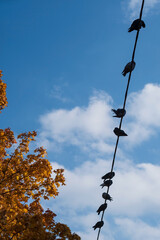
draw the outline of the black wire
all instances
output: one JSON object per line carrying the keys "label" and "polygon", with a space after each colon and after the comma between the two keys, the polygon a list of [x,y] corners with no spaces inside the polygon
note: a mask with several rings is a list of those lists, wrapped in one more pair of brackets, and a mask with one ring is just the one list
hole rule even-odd
{"label": "black wire", "polygon": [[[124,100],[123,107],[123,109],[125,109],[128,93],[129,86],[132,72],[130,72],[128,78],[127,86],[126,88]],[[114,152],[113,157],[111,169],[111,172],[113,172],[114,165],[115,163],[115,159],[118,146],[119,140],[119,136],[117,136],[117,138]],[[132,61],[131,59],[132,63],[134,60],[136,48],[139,35],[139,30],[137,30],[137,31],[134,47],[132,55]],[[141,21],[143,10],[144,4],[144,0],[142,0],[142,3],[139,17],[140,21]],[[123,116],[120,120],[119,127],[119,129],[121,129],[123,118]],[[97,239],[98,240],[99,240],[100,232],[101,232],[101,228],[100,227],[98,232]],[[104,217],[105,209],[102,213],[101,220],[102,221]],[[107,189],[107,194],[109,191],[109,186]],[[105,200],[105,204],[107,201],[108,200]]]}

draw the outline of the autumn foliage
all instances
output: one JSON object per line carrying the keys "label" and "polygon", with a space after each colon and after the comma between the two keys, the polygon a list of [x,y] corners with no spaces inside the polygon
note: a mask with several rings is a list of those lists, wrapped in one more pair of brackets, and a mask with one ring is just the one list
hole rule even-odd
{"label": "autumn foliage", "polygon": [[5,108],[6,107],[8,102],[7,103],[6,90],[6,85],[2,80],[2,72],[0,69],[0,113],[1,111],[1,110]]}
{"label": "autumn foliage", "polygon": [[[53,170],[51,165],[47,158],[46,150],[42,147],[37,148],[31,152],[29,152],[29,147],[31,142],[35,141],[36,133],[35,131],[26,133],[19,134],[16,139],[10,128],[6,128],[5,130],[0,129],[0,239],[3,240],[53,240],[57,239],[62,240],[68,239],[69,240],[80,240],[80,237],[76,234],[72,234],[68,226],[64,224],[58,223],[55,220],[56,214],[48,209],[44,211],[39,200],[43,199],[47,200],[51,197],[55,198],[58,194],[58,187],[65,184],[65,180],[62,169]],[[1,80],[2,74],[0,71],[0,110],[7,106],[6,89],[6,84]]]}

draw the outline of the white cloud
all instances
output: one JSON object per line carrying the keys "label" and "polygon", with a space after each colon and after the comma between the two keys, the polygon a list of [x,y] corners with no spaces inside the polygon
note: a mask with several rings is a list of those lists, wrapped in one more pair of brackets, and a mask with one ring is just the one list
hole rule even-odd
{"label": "white cloud", "polygon": [[[108,239],[114,239],[114,234],[112,234],[112,224],[108,225],[110,220],[115,218],[117,223],[120,227],[122,232],[125,225],[124,218],[130,219],[132,224],[135,218],[137,219],[146,216],[154,215],[156,216],[160,214],[160,193],[158,190],[160,186],[159,178],[160,174],[160,166],[149,163],[144,163],[135,165],[130,161],[123,159],[123,162],[121,158],[121,161],[116,161],[116,175],[113,180],[113,184],[110,189],[110,194],[113,198],[113,202],[109,202],[108,205],[105,216],[105,228],[102,229],[102,240],[107,233]],[[53,206],[51,207],[56,213],[62,217],[64,223],[69,224],[73,230],[79,229],[79,233],[82,238],[82,240],[95,238],[97,232],[92,231],[92,226],[101,219],[96,212],[97,208],[104,202],[101,195],[105,190],[100,188],[101,180],[101,176],[110,170],[111,159],[107,161],[100,159],[94,162],[88,161],[84,163],[72,170],[65,169],[66,186],[60,189],[60,195],[53,202]],[[141,235],[137,231],[136,240],[139,240]],[[63,167],[56,164],[54,164],[54,168]],[[150,226],[144,225],[144,232],[146,226],[147,232]],[[128,230],[128,234],[132,234],[131,230]],[[145,239],[145,233],[143,239]],[[158,238],[152,238],[156,240]]]}
{"label": "white cloud", "polygon": [[[159,180],[160,172],[160,166],[154,165],[149,163],[145,163],[134,165],[129,161],[123,160],[123,162],[120,161],[116,162],[116,175],[113,181],[114,183],[111,187],[110,192],[115,202],[108,204],[110,205],[108,211],[110,215],[117,216],[122,214],[125,216],[141,216],[149,214],[152,212],[160,214],[160,192],[156,190],[160,188],[160,184]],[[111,164],[111,160],[107,161],[100,159],[94,162],[88,161],[71,171],[72,170],[65,169],[66,185],[60,192],[57,203],[58,208],[71,209],[75,212],[76,211],[83,211],[87,209],[96,211],[98,206],[103,202],[102,194],[106,189],[101,189],[100,184],[102,183],[101,176],[110,170]],[[54,165],[56,168],[60,165]]]}
{"label": "white cloud", "polygon": [[117,177],[115,180],[113,187],[113,196],[115,200],[114,205],[114,209],[112,206],[112,214],[119,215],[123,214],[123,216],[141,216],[148,215],[152,213],[156,214],[160,214],[159,207],[160,209],[160,193],[156,190],[160,188],[159,176],[160,174],[160,167],[152,164],[146,163],[135,165],[129,165],[127,170],[122,169],[117,171]]}
{"label": "white cloud", "polygon": [[160,131],[160,104],[159,106],[160,99],[160,85],[152,84],[147,84],[141,91],[134,93],[130,94],[128,101],[127,108],[127,115],[129,119],[129,123],[128,123],[126,128],[128,133],[127,143],[133,144],[132,145],[140,143]]}
{"label": "white cloud", "polygon": [[[100,187],[101,181],[101,176],[104,175],[107,170],[105,169],[110,169],[109,165],[111,161],[105,161],[100,159],[94,162],[87,161],[80,166],[79,166],[72,171],[65,168],[66,186],[60,191],[60,195],[61,199],[65,199],[65,200],[60,207],[61,209],[62,205],[65,208],[70,206],[75,211],[76,209],[81,210],[79,209],[83,210],[87,208],[92,208],[92,209],[97,207],[97,204],[101,204],[100,203],[102,199],[101,197],[103,190],[102,192]],[[54,164],[54,168],[58,168],[60,166],[56,164]],[[60,204],[60,202],[58,199],[58,204]],[[64,168],[63,166],[60,167]]]}
{"label": "white cloud", "polygon": [[[100,220],[97,218],[95,213],[91,213],[93,214],[86,214],[81,217],[81,216],[76,219],[77,220],[81,222],[83,226],[84,231],[81,231],[77,232],[81,238],[83,240],[92,240],[97,238],[97,234],[98,230],[96,228],[95,232],[91,226],[95,225],[96,222]],[[110,224],[106,221],[105,221],[103,229],[101,232],[100,239],[103,240],[107,239],[111,240],[115,240],[114,239],[113,233],[112,233]]]}
{"label": "white cloud", "polygon": [[50,97],[58,100],[64,103],[69,101],[71,100],[63,96],[63,88],[67,86],[67,84],[64,84],[60,86],[58,85],[54,85],[52,89],[50,91],[49,97],[50,95]]}
{"label": "white cloud", "polygon": [[[79,147],[84,151],[88,151],[92,152],[93,150],[100,154],[101,153],[112,153],[114,149],[115,137],[113,133],[114,126],[118,126],[118,122],[112,118],[111,109],[112,100],[110,96],[103,92],[96,92],[96,94],[89,99],[89,103],[87,107],[81,107],[77,106],[70,110],[61,109],[57,110],[53,110],[50,112],[41,116],[40,120],[42,127],[40,136],[42,143],[48,150],[61,148],[65,145],[74,145]],[[127,140],[121,138],[122,143],[126,142],[127,148],[132,147],[148,139],[159,132],[160,128],[160,86],[155,84],[147,84],[141,91],[130,94],[127,103],[127,113],[124,120],[124,127],[122,127],[128,135]]]}
{"label": "white cloud", "polygon": [[88,107],[76,107],[70,110],[58,109],[60,110],[54,110],[45,115],[41,116],[40,120],[42,127],[41,138],[45,146],[50,147],[49,142],[55,143],[66,144],[70,144],[80,146],[85,149],[91,149],[96,148],[98,151],[111,152],[113,151],[113,146],[109,142],[113,137],[113,120],[111,114],[111,105],[112,99],[106,93],[102,92],[96,92],[96,94],[90,98]]}
{"label": "white cloud", "polygon": [[160,225],[159,225],[155,227],[149,225],[138,219],[134,219],[134,220],[126,218],[118,218],[117,220],[116,218],[116,223],[119,227],[124,236],[128,237],[126,238],[132,240],[143,240],[141,239],[150,240],[159,240],[160,238]]}
{"label": "white cloud", "polygon": [[145,125],[147,127],[153,126],[158,127],[160,127],[160,104],[159,106],[160,100],[160,85],[152,84],[147,84],[141,91],[134,93],[131,94],[129,98],[129,102],[128,111],[129,115],[135,118],[135,120],[141,124]]}
{"label": "white cloud", "polygon": [[[79,146],[82,150],[95,150],[100,153],[113,153],[113,137],[115,141],[113,129],[116,125],[116,119],[112,118],[111,109],[112,102],[111,98],[103,92],[97,92],[94,96],[90,98],[88,106],[84,108],[78,106],[70,110],[61,109],[53,111],[41,117],[42,131],[41,136],[47,143],[50,147],[54,144],[62,147],[66,144]],[[160,194],[158,190],[160,186],[159,178],[160,174],[160,166],[149,163],[134,164],[130,161],[127,161],[124,155],[124,145],[121,145],[121,152],[118,151],[118,157],[115,164],[116,174],[111,187],[110,193],[114,201],[109,203],[105,220],[106,227],[102,231],[102,240],[107,235],[109,239],[115,239],[113,234],[109,229],[113,227],[107,223],[108,219],[113,220],[114,218],[123,220],[126,216],[131,221],[145,216],[156,215],[160,214]],[[63,222],[69,224],[74,231],[79,230],[79,234],[82,236],[82,240],[87,240],[95,239],[96,233],[92,229],[93,224],[99,221],[99,217],[96,213],[97,208],[103,203],[102,194],[105,191],[100,188],[101,180],[101,176],[110,170],[111,166],[111,159],[106,160],[100,159],[93,161],[86,161],[72,170],[65,168],[66,186],[60,189],[60,195],[53,202],[52,209],[62,218]],[[124,120],[124,130],[128,133],[128,137],[123,140],[127,142],[127,145],[132,147],[151,137],[153,134],[157,134],[160,128],[160,109],[159,105],[160,99],[160,86],[153,84],[147,84],[141,91],[130,94],[127,103],[127,113]],[[116,224],[123,230],[125,224],[120,224],[120,220],[116,220]],[[152,229],[152,227],[144,224],[144,230]],[[151,238],[157,240],[156,236],[150,234]],[[55,168],[62,167],[57,164],[53,164]],[[137,233],[137,240],[139,240],[141,235]],[[128,234],[132,233],[131,229]],[[51,206],[53,201],[50,201]]]}
{"label": "white cloud", "polygon": [[[160,166],[148,163],[135,164],[125,158],[124,151],[124,145],[121,145],[121,152],[118,151],[118,156],[115,163],[116,175],[113,180],[113,184],[110,189],[110,193],[113,198],[113,202],[109,202],[105,218],[105,228],[102,229],[101,239],[116,239],[113,229],[113,220],[116,219],[116,223],[121,230],[121,234],[132,240],[134,229],[137,229],[134,240],[147,239],[157,240],[159,237],[159,230],[155,227],[150,226],[140,220],[142,217],[149,217],[154,214],[156,216],[160,214],[160,185],[159,179],[160,173]],[[90,98],[89,103],[87,107],[76,107],[70,110],[61,109],[53,111],[42,116],[40,120],[42,125],[41,137],[50,147],[54,144],[62,147],[66,144],[79,146],[82,150],[95,150],[100,153],[113,153],[113,139],[116,140],[112,130],[117,124],[116,119],[112,118],[111,110],[112,106],[112,98],[103,92],[98,92]],[[100,189],[101,180],[101,176],[110,171],[112,158],[107,160],[100,159],[92,161],[86,161],[72,169],[65,168],[66,186],[60,189],[60,195],[52,202],[50,199],[51,208],[60,216],[64,223],[67,223],[72,229],[80,234],[83,240],[90,240],[96,238],[97,231],[93,231],[92,226],[100,219],[96,212],[99,205],[103,203],[102,194],[105,190]],[[129,136],[124,139],[124,143],[128,146],[132,147],[148,139],[154,134],[158,134],[160,127],[160,109],[159,105],[160,99],[160,85],[152,84],[147,84],[141,91],[130,94],[127,103],[127,113],[124,120],[124,129]],[[64,167],[54,163],[55,168]]]}

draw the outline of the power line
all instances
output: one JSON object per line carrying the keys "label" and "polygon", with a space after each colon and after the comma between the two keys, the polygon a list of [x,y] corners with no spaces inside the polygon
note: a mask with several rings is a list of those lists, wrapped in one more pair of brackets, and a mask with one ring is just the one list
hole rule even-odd
{"label": "power line", "polygon": [[[130,83],[132,72],[131,70],[129,73],[127,85],[125,93],[124,101],[123,105],[123,109],[125,109],[128,93]],[[137,45],[137,43],[139,35],[140,28],[138,28],[135,40],[132,56],[131,65],[132,65],[134,61],[135,53]],[[113,170],[115,162],[116,155],[119,141],[119,136],[117,136],[117,138],[114,152],[113,157],[111,168],[111,172],[113,172]],[[144,5],[144,2],[146,1],[142,0],[141,8],[140,10],[139,21],[141,22]],[[119,129],[121,129],[123,118],[124,117],[121,117],[119,125]],[[99,240],[100,233],[101,231],[101,226],[98,231],[97,240]],[[101,221],[103,221],[105,210],[102,212]],[[107,188],[107,192],[108,194],[109,190],[110,187]],[[108,200],[105,200],[105,204],[107,201]]]}

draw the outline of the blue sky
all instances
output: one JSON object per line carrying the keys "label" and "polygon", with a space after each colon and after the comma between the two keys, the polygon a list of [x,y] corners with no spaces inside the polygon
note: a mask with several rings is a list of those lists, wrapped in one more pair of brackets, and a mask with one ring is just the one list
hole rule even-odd
{"label": "blue sky", "polygon": [[[126,63],[130,61],[136,32],[128,33],[127,30],[134,19],[138,17],[141,1],[135,0],[109,1],[83,0],[0,0],[1,13],[0,18],[1,33],[0,42],[0,67],[3,71],[3,78],[7,84],[8,106],[1,115],[1,128],[10,127],[16,134],[35,129],[38,133],[37,143],[44,146],[48,149],[48,156],[54,168],[64,166],[67,186],[60,189],[59,198],[43,203],[44,207],[49,207],[58,214],[57,220],[67,224],[82,237],[82,240],[95,240],[97,232],[92,230],[92,226],[99,220],[96,211],[98,207],[103,201],[101,197],[102,191],[99,186],[101,182],[101,176],[110,170],[113,152],[116,139],[113,133],[114,127],[118,125],[118,121],[112,118],[111,108],[122,107],[127,80],[121,74]],[[135,58],[136,66],[132,76],[126,110],[127,114],[123,122],[123,128],[129,136],[120,140],[115,166],[116,174],[113,185],[109,191],[114,200],[108,207],[105,217],[105,222],[100,239],[121,240],[143,240],[160,240],[160,190],[159,140],[160,126],[160,91],[159,78],[160,34],[159,30],[160,8],[160,0],[146,0],[143,18],[146,24],[146,28],[141,30]]]}

